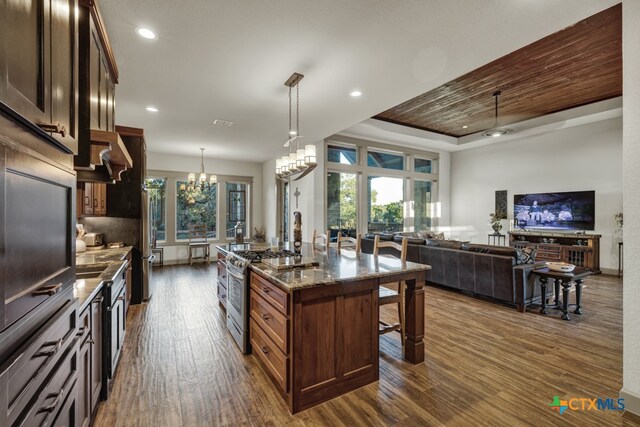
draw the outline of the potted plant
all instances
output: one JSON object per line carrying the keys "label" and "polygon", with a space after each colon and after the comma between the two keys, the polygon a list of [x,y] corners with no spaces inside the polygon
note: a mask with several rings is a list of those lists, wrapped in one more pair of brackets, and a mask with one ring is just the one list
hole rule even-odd
{"label": "potted plant", "polygon": [[490,215],[490,223],[494,231],[494,235],[499,235],[502,228],[502,224],[501,222],[502,220],[507,218],[506,214],[507,213],[503,211],[498,209],[488,215]]}

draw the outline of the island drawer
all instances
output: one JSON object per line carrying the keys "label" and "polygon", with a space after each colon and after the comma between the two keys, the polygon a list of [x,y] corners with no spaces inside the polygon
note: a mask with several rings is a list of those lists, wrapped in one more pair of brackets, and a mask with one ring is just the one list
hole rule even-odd
{"label": "island drawer", "polygon": [[288,327],[288,321],[286,317],[278,311],[269,303],[260,296],[255,290],[251,290],[250,299],[250,304],[251,316],[254,320],[262,329],[284,353],[287,353],[288,347],[287,333]]}
{"label": "island drawer", "polygon": [[250,336],[253,352],[263,363],[267,370],[285,393],[288,392],[288,357],[278,349],[274,343],[253,319],[250,320]]}
{"label": "island drawer", "polygon": [[251,275],[251,289],[253,290],[267,301],[273,305],[277,310],[286,315],[288,312],[288,294],[277,287],[267,280],[252,272]]}

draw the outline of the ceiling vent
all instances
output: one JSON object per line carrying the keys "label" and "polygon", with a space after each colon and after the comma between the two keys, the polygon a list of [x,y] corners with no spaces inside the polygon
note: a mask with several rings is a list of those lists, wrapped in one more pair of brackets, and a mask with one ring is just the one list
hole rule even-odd
{"label": "ceiling vent", "polygon": [[235,122],[228,120],[220,119],[216,119],[213,121],[213,125],[217,127],[223,126],[224,127],[229,127],[233,126]]}

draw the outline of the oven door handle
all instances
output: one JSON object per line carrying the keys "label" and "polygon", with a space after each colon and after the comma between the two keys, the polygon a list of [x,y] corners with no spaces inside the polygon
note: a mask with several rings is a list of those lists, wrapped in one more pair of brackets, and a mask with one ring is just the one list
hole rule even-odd
{"label": "oven door handle", "polygon": [[235,274],[227,269],[227,274],[234,278],[238,280],[244,281],[244,277],[243,275],[239,275]]}

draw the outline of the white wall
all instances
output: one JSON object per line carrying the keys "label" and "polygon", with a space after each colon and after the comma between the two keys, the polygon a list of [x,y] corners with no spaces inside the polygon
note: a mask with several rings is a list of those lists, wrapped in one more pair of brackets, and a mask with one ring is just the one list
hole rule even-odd
{"label": "white wall", "polygon": [[454,238],[481,243],[487,243],[487,234],[492,233],[489,221],[489,213],[494,211],[496,190],[508,190],[508,212],[512,220],[513,194],[542,193],[546,192],[596,190],[596,222],[595,233],[602,234],[601,245],[601,268],[617,270],[617,240],[613,236],[616,226],[613,215],[622,210],[622,122],[617,118],[562,130],[453,153],[451,164],[452,182],[451,193],[452,211],[450,236]]}
{"label": "white wall", "polygon": [[[314,171],[298,181],[290,181],[289,201],[290,211],[290,234],[289,239],[293,240],[293,213],[299,210],[302,214],[302,223],[303,241],[308,242],[312,239],[313,229],[324,230],[324,212],[325,208],[324,195],[324,142],[315,143],[318,164]],[[276,229],[277,217],[277,200],[275,170],[275,158],[263,163],[264,220],[268,238],[279,235]],[[296,199],[294,195],[297,188],[299,192],[298,205],[296,209]]]}
{"label": "white wall", "polygon": [[[246,231],[249,235],[253,233],[253,228],[264,225],[263,188],[263,163],[245,162],[204,158],[205,173],[212,174],[253,177],[253,183],[251,229]],[[190,172],[199,172],[201,160],[199,156],[182,156],[149,152],[147,156],[147,170],[182,172],[186,174]],[[173,245],[164,247],[164,259],[167,264],[181,263],[186,261],[188,256],[186,245]],[[214,254],[213,248],[216,243],[212,243],[212,254]]]}
{"label": "white wall", "polygon": [[624,0],[623,5],[623,140],[624,211],[625,221],[624,225],[625,249],[624,257],[625,265],[623,291],[623,388],[620,395],[625,399],[626,409],[640,415],[640,317],[637,312],[640,305],[640,265],[637,261],[640,257],[640,190],[640,98],[640,86],[637,79],[640,74],[640,25],[640,3],[636,0]]}

